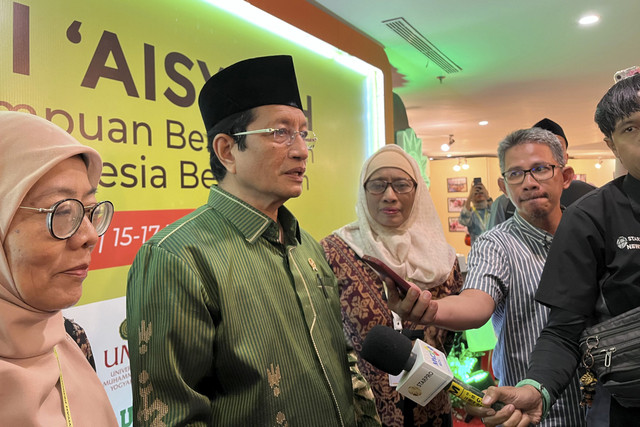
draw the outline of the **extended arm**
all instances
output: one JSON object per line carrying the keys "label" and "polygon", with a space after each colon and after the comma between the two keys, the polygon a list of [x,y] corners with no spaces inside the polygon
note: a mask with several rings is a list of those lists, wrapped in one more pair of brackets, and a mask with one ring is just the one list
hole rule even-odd
{"label": "extended arm", "polygon": [[446,297],[436,301],[431,301],[431,294],[428,290],[419,292],[414,289],[410,290],[405,298],[401,300],[397,291],[391,282],[386,282],[389,291],[388,302],[389,307],[404,319],[425,324],[431,324],[452,330],[462,330],[478,328],[485,324],[494,312],[497,302],[502,298],[508,276],[508,265],[505,252],[498,240],[500,236],[490,238],[483,234],[472,248],[469,257],[469,271],[466,278],[464,288],[460,294]]}
{"label": "extended arm", "polygon": [[491,316],[495,307],[492,297],[483,291],[472,289],[466,289],[459,294],[446,297],[435,301],[431,300],[431,292],[427,290],[420,292],[412,288],[405,298],[401,299],[392,281],[387,281],[387,286],[389,290],[388,302],[389,308],[406,320],[426,324],[433,325],[452,330],[462,330],[478,328],[485,324]]}

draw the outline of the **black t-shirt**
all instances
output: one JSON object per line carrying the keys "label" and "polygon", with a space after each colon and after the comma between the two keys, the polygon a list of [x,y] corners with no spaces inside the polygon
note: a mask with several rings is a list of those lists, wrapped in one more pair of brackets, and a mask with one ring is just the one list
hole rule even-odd
{"label": "black t-shirt", "polygon": [[570,184],[568,188],[564,189],[561,195],[561,200],[560,198],[561,205],[568,207],[583,196],[596,188],[592,185],[582,181],[578,180],[573,180]]}
{"label": "black t-shirt", "polygon": [[[553,399],[557,398],[573,375],[580,359],[578,340],[585,327],[597,323],[605,318],[623,313],[640,305],[640,181],[628,175],[617,179],[596,190],[565,210],[561,221],[553,240],[536,295],[537,300],[551,308],[547,326],[543,329],[530,359],[530,368],[526,376],[545,385]],[[627,426],[629,419],[637,420],[639,408],[624,408],[613,402],[609,415],[611,426]]]}
{"label": "black t-shirt", "polygon": [[[566,209],[553,240],[536,295],[538,301],[550,307],[558,307],[586,316],[597,314],[591,323],[597,323],[600,319],[620,314],[640,305],[640,181],[629,175],[617,179],[594,191]],[[605,301],[599,298],[601,291]]]}

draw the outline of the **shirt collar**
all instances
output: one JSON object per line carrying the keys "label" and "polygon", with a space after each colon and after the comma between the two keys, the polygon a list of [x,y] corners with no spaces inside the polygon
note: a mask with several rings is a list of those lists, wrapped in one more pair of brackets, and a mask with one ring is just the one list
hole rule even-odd
{"label": "shirt collar", "polygon": [[624,191],[629,199],[631,206],[634,212],[640,213],[640,181],[631,175],[632,174],[627,173],[623,180],[622,186]]}
{"label": "shirt collar", "polygon": [[[252,206],[231,194],[221,189],[216,184],[210,187],[210,193],[207,205],[216,210],[225,218],[234,225],[249,243],[255,243],[259,237],[264,236],[269,241],[274,243],[279,242],[279,236],[280,232],[278,224],[270,218]],[[285,243],[290,244],[300,243],[301,241],[299,225],[296,219],[290,211],[285,207],[281,206],[278,211],[278,220],[283,229],[284,239]]]}
{"label": "shirt collar", "polygon": [[513,215],[514,221],[520,230],[527,236],[532,239],[542,244],[547,248],[550,244],[553,239],[553,235],[544,230],[541,229],[534,226],[521,217],[517,211]]}

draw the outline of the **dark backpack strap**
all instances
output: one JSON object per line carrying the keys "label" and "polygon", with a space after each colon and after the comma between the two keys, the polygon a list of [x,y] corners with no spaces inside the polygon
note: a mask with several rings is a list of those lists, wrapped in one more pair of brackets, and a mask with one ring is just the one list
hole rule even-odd
{"label": "dark backpack strap", "polygon": [[512,217],[515,212],[516,209],[513,203],[509,200],[507,205],[505,209],[505,220],[510,218],[511,217]]}

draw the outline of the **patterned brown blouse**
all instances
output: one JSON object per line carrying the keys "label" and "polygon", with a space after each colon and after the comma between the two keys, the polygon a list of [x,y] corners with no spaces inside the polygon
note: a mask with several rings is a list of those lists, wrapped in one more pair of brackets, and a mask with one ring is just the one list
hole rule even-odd
{"label": "patterned brown blouse", "polygon": [[72,320],[64,317],[65,325],[65,329],[67,333],[76,343],[79,347],[94,370],[95,372],[96,367],[92,350],[90,343],[84,329],[78,324]]}
{"label": "patterned brown blouse", "polygon": [[[330,235],[321,241],[328,261],[338,279],[340,288],[340,299],[345,333],[359,356],[362,347],[362,343],[369,330],[374,326],[379,324],[393,327],[392,313],[385,301],[382,283],[377,273],[361,260],[353,250],[338,236]],[[388,375],[374,367],[360,357],[358,363],[360,370],[371,386],[374,393],[378,412],[384,425],[398,427],[409,425],[418,427],[425,426],[434,426],[443,427],[452,425],[450,400],[446,391],[440,392],[433,400],[423,407],[403,397],[390,386]],[[449,352],[453,340],[453,332],[431,326],[427,327],[404,321],[403,329],[424,330],[424,341],[444,352]],[[459,293],[463,280],[457,260],[446,282],[431,290],[434,299],[439,299],[449,295]]]}

